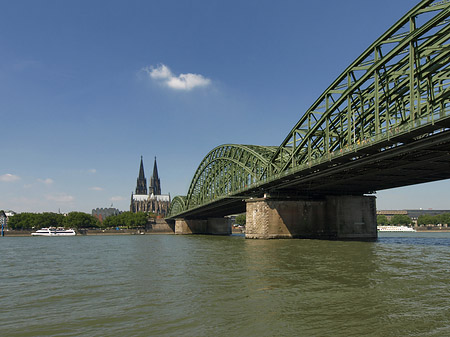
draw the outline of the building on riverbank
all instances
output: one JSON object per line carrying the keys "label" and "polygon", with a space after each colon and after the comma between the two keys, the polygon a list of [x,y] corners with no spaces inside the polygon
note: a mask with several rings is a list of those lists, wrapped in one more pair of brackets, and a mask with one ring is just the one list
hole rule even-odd
{"label": "building on riverbank", "polygon": [[168,212],[170,204],[170,194],[165,195],[161,193],[161,185],[158,173],[156,158],[155,157],[152,177],[150,179],[149,189],[147,191],[147,181],[145,177],[142,155],[135,193],[131,195],[130,211],[134,213],[141,212],[151,212],[164,217]]}
{"label": "building on riverbank", "polygon": [[101,222],[109,216],[118,215],[121,213],[118,208],[114,208],[110,207],[112,208],[99,208],[93,209],[91,214],[95,217]]}

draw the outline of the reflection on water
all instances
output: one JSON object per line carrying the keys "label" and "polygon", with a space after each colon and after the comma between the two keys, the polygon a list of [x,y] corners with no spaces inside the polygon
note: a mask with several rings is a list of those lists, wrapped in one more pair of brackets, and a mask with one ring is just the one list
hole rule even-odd
{"label": "reflection on water", "polygon": [[347,242],[308,240],[246,240],[240,236],[227,237],[158,235],[55,238],[0,238],[0,252],[3,261],[0,267],[0,313],[1,335],[16,336],[215,336],[444,336],[450,335],[450,233],[383,233],[377,242]]}

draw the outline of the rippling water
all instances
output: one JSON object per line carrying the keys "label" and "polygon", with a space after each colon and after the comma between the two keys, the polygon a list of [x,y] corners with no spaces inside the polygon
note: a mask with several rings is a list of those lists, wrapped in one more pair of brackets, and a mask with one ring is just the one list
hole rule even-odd
{"label": "rippling water", "polygon": [[450,336],[450,233],[382,234],[376,243],[308,240],[246,240],[242,237],[153,235],[137,236],[83,236],[60,238],[0,237],[0,336],[381,336]]}

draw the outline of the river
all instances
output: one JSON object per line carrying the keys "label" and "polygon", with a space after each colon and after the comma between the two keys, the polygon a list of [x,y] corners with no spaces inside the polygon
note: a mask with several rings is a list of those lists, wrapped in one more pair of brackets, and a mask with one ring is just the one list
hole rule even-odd
{"label": "river", "polygon": [[0,336],[364,336],[450,336],[450,233],[381,233],[378,242],[349,242],[310,240],[246,240],[242,237],[157,235],[50,237],[0,237]]}

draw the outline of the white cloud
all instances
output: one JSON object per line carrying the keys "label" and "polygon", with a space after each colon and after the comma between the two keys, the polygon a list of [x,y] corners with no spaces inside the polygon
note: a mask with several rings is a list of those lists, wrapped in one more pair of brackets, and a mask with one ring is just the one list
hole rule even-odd
{"label": "white cloud", "polygon": [[7,173],[9,174],[0,175],[0,181],[5,182],[13,182],[21,179],[19,178],[21,177],[11,174]]}
{"label": "white cloud", "polygon": [[61,203],[69,203],[74,201],[75,199],[73,196],[65,194],[58,194],[56,195],[47,195],[46,198],[47,200],[56,202]]}
{"label": "white cloud", "polygon": [[124,200],[124,198],[120,196],[113,196],[115,197],[111,197],[110,200],[113,201],[119,201]]}
{"label": "white cloud", "polygon": [[150,77],[151,78],[167,86],[172,89],[179,90],[183,90],[188,91],[197,87],[204,87],[210,85],[211,80],[199,74],[195,74],[189,73],[185,74],[181,74],[177,76],[173,74],[169,68],[165,64],[161,64],[156,67],[152,66],[143,68],[143,71],[147,72]]}
{"label": "white cloud", "polygon": [[101,191],[105,190],[101,187],[95,186],[94,187],[90,187],[89,190],[96,191]]}
{"label": "white cloud", "polygon": [[46,179],[38,179],[38,182],[43,183],[49,185],[54,183],[54,180],[50,179],[52,178],[48,178]]}
{"label": "white cloud", "polygon": [[95,174],[97,172],[96,169],[89,169],[88,172],[89,173]]}

